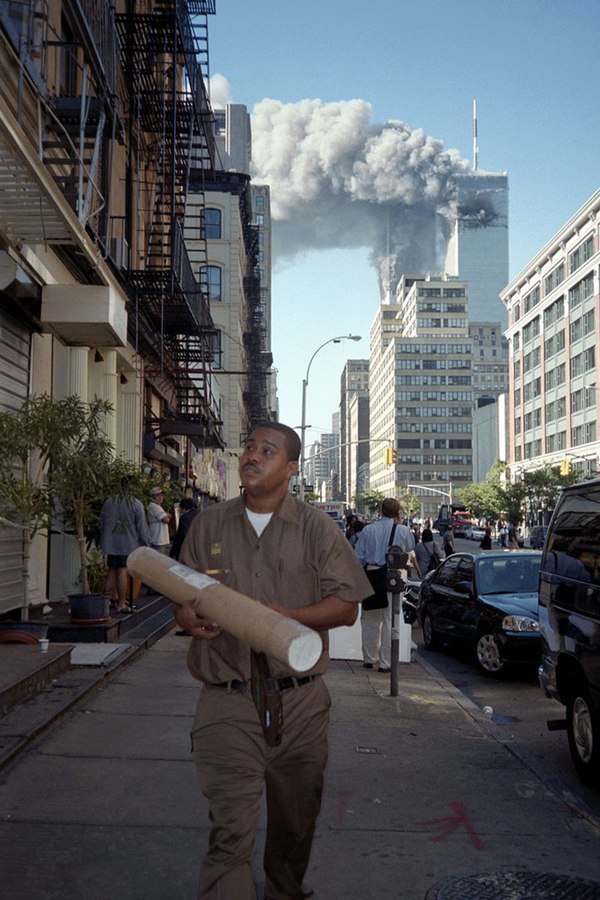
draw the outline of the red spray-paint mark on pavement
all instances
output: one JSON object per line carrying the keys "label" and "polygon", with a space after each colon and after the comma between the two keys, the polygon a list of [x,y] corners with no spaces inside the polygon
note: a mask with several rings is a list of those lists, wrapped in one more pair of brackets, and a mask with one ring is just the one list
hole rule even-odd
{"label": "red spray-paint mark on pavement", "polygon": [[485,846],[476,831],[469,815],[463,802],[459,801],[454,801],[449,804],[453,814],[449,816],[424,822],[418,824],[428,826],[440,826],[440,833],[429,839],[434,842],[441,842],[445,840],[460,828],[464,827],[468,834],[475,848],[481,851],[485,850]]}

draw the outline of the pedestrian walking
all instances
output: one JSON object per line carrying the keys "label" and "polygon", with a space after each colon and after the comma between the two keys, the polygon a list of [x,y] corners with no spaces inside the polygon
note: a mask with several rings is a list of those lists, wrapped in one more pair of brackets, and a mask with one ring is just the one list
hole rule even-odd
{"label": "pedestrian walking", "polygon": [[490,526],[487,526],[483,537],[480,542],[479,547],[484,550],[492,550],[492,531]]}
{"label": "pedestrian walking", "polygon": [[[253,653],[250,647],[209,620],[197,617],[193,601],[174,610],[178,624],[193,636],[187,661],[191,672],[203,684],[191,733],[199,782],[209,804],[211,827],[209,846],[201,868],[199,898],[253,900],[252,858],[262,793],[266,787],[267,821],[264,857],[266,898],[307,898],[313,894],[303,883],[321,800],[328,749],[327,736],[330,698],[322,676],[327,667],[328,628],[354,624],[360,602],[372,589],[343,533],[327,514],[295,498],[289,491],[289,479],[297,473],[301,444],[296,431],[278,422],[256,427],[245,444],[239,467],[243,492],[240,497],[207,508],[192,521],[179,560],[321,633],[324,652],[311,671],[300,676],[279,662]],[[282,725],[279,734],[264,734],[253,698],[267,674],[271,680],[275,724],[281,711]]]}
{"label": "pedestrian walking", "polygon": [[[414,550],[414,537],[409,527],[400,523],[400,503],[394,498],[386,498],[381,505],[381,518],[365,527],[360,534],[355,548],[356,556],[367,572],[379,569],[386,564],[387,552],[390,543],[400,546],[407,553]],[[363,665],[367,668],[377,667],[379,672],[389,672],[391,668],[391,605],[388,598],[385,608],[371,609],[362,609],[361,622]]]}
{"label": "pedestrian walking", "polygon": [[424,578],[427,573],[435,569],[442,560],[441,554],[437,545],[434,540],[434,536],[430,528],[424,528],[422,534],[421,540],[417,545],[415,550],[417,560],[419,565],[420,577]]}
{"label": "pedestrian walking", "polygon": [[150,543],[145,510],[142,502],[131,495],[130,490],[131,476],[124,476],[121,480],[121,492],[106,499],[100,512],[100,548],[106,556],[108,572],[105,583],[105,590],[117,604],[116,613],[121,614],[131,613],[136,604],[129,604],[130,578],[127,568],[127,556],[135,549]]}
{"label": "pedestrian walking", "polygon": [[443,540],[442,544],[445,555],[448,556],[456,552],[456,548],[455,543],[453,528],[449,525],[443,536]]}

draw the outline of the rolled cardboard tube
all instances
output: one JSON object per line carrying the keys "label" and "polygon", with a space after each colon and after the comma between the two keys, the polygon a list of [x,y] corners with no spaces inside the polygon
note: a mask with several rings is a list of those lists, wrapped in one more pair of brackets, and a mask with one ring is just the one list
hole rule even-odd
{"label": "rolled cardboard tube", "polygon": [[323,647],[321,637],[317,632],[230,588],[207,575],[194,570],[148,547],[139,547],[128,556],[127,565],[130,574],[180,605],[195,598],[197,613],[202,617],[210,619],[257,651],[263,651],[297,672],[304,672],[313,667],[321,655]]}

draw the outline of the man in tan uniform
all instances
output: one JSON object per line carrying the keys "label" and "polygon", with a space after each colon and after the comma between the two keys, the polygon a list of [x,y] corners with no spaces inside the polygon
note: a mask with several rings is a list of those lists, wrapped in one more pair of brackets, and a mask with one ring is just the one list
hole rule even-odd
{"label": "man in tan uniform", "polygon": [[299,675],[272,658],[269,662],[271,675],[277,680],[284,714],[279,744],[267,743],[251,693],[252,653],[247,645],[209,620],[196,617],[193,601],[175,610],[177,622],[193,636],[188,656],[189,671],[203,683],[193,727],[193,741],[199,784],[209,803],[211,826],[209,847],[202,866],[199,897],[226,900],[254,900],[252,857],[262,794],[266,787],[268,821],[264,856],[265,900],[300,900],[313,894],[302,882],[308,864],[315,825],[320,808],[326,762],[330,696],[321,677],[328,664],[328,628],[355,623],[359,601],[373,592],[347,540],[334,522],[323,512],[294,498],[288,491],[289,479],[297,473],[300,441],[294,430],[277,422],[257,427],[248,438],[239,464],[243,496],[205,510],[193,520],[180,555],[180,561],[322,633],[323,653],[311,671]]}

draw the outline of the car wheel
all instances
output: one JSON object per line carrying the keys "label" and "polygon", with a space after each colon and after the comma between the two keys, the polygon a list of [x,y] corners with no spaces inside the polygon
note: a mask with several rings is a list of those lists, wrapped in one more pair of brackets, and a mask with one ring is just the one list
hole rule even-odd
{"label": "car wheel", "polygon": [[587,687],[580,684],[569,696],[567,704],[567,729],[570,752],[576,771],[583,782],[591,786],[600,786],[600,712],[592,705]]}
{"label": "car wheel", "polygon": [[505,667],[505,663],[502,661],[497,641],[494,633],[483,633],[478,638],[475,649],[476,662],[481,671],[487,675],[498,675]]}
{"label": "car wheel", "polygon": [[423,611],[421,619],[423,638],[426,649],[431,650],[435,650],[439,645],[439,641],[435,632],[432,616],[427,606]]}

